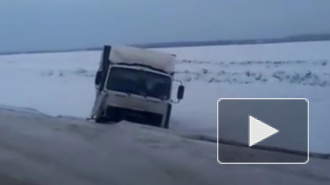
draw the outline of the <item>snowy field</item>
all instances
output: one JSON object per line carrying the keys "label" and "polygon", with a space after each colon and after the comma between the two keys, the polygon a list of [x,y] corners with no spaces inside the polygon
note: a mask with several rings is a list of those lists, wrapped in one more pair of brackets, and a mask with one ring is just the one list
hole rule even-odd
{"label": "snowy field", "polygon": [[[304,43],[266,44],[261,45],[217,46],[176,48],[156,49],[175,54],[182,60],[176,65],[176,78],[183,81],[186,87],[185,99],[181,103],[174,106],[171,122],[171,130],[216,136],[216,102],[218,98],[239,97],[253,97],[308,98],[310,102],[310,151],[330,153],[329,134],[330,130],[328,108],[330,104],[329,96],[330,84],[330,42],[307,42]],[[88,118],[94,99],[94,77],[100,57],[100,51],[77,52],[40,54],[24,54],[0,56],[0,104],[6,106],[26,107],[37,110],[43,113],[55,116],[60,115]]]}

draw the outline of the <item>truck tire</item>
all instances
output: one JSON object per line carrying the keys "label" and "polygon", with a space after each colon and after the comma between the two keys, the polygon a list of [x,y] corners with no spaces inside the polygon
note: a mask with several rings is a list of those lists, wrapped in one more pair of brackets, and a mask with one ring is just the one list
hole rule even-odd
{"label": "truck tire", "polygon": [[169,124],[171,113],[172,108],[172,104],[168,104],[166,116],[165,121],[164,128],[169,129]]}
{"label": "truck tire", "polygon": [[101,112],[97,114],[95,118],[95,122],[98,123],[106,123],[107,120],[106,117],[104,117],[102,112]]}

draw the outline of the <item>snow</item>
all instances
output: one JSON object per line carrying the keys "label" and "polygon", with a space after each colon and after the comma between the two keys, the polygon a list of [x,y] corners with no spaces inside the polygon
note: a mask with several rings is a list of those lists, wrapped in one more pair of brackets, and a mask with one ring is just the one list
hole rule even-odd
{"label": "snow", "polygon": [[[100,185],[107,184],[157,184],[161,185],[184,184],[198,185],[203,184],[229,184],[233,185],[248,184],[265,184],[269,185],[286,184],[329,184],[330,178],[330,161],[314,158],[306,165],[221,165],[216,162],[216,143],[193,140],[175,135],[171,132],[160,128],[153,128],[125,122],[110,125],[94,124],[81,119],[54,118],[27,113],[9,111],[0,109],[0,182],[9,175],[10,179],[27,184],[47,184],[51,185],[66,184],[77,184],[82,185],[96,184]],[[256,151],[245,148],[226,145],[221,145],[222,150],[229,152],[227,157],[235,158],[243,153],[247,156],[261,157],[269,159],[283,158],[296,159],[296,155],[265,151]]]}
{"label": "snow", "polygon": [[266,60],[264,61],[271,60],[315,60],[330,59],[330,53],[327,51],[330,46],[330,42],[326,41],[325,42],[319,41],[321,42],[303,42],[299,43],[267,44],[245,45],[236,45],[214,46],[187,47],[172,48],[168,48],[160,49],[162,51],[171,52],[184,59],[194,59],[204,61],[213,61],[217,62],[222,61],[245,61],[249,60],[253,61]]}
{"label": "snow", "polygon": [[[330,126],[328,122],[330,116],[327,111],[330,104],[328,92],[330,85],[329,63],[330,59],[330,42],[308,42],[304,43],[267,44],[253,45],[192,47],[155,49],[174,54],[184,60],[176,65],[176,78],[183,81],[186,87],[186,92],[184,100],[178,104],[174,105],[171,121],[171,129],[176,131],[216,136],[216,101],[220,98],[238,98],[255,97],[270,98],[274,97],[283,98],[308,98],[310,103],[310,151],[330,153],[330,148],[328,144]],[[100,51],[83,51],[79,52],[6,55],[0,56],[0,104],[21,107],[28,107],[53,116],[61,115],[85,118],[89,116],[95,96],[94,85],[94,75],[97,69],[100,56]]]}

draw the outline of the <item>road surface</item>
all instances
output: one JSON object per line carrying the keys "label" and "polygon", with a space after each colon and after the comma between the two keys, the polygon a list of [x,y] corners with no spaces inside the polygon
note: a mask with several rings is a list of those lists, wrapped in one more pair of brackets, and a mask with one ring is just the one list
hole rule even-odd
{"label": "road surface", "polygon": [[[193,140],[176,135],[170,131],[143,126],[124,122],[112,125],[101,125],[74,118],[57,118],[31,113],[0,109],[0,184],[19,185],[71,185],[75,184],[84,185],[110,185],[129,184],[160,185],[185,184],[189,185],[226,184],[265,184],[269,185],[288,184],[297,184],[302,185],[313,184],[330,184],[330,160],[313,159],[306,165],[219,165],[216,160],[216,143]],[[247,149],[227,145],[221,145],[222,150],[228,150],[233,159]],[[264,156],[271,158],[286,154],[264,151]],[[249,155],[256,155],[250,151]]]}

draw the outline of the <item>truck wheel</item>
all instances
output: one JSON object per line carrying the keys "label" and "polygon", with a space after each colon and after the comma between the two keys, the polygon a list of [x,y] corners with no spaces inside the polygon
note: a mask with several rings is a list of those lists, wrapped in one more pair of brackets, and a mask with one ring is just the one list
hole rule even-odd
{"label": "truck wheel", "polygon": [[101,113],[97,114],[97,116],[95,118],[95,122],[98,123],[105,123],[107,121],[105,117],[104,117],[102,113]]}
{"label": "truck wheel", "polygon": [[105,119],[102,117],[97,117],[95,120],[96,123],[105,123]]}
{"label": "truck wheel", "polygon": [[173,105],[169,104],[168,105],[166,116],[164,127],[164,128],[169,129],[169,124],[171,113],[172,106]]}

